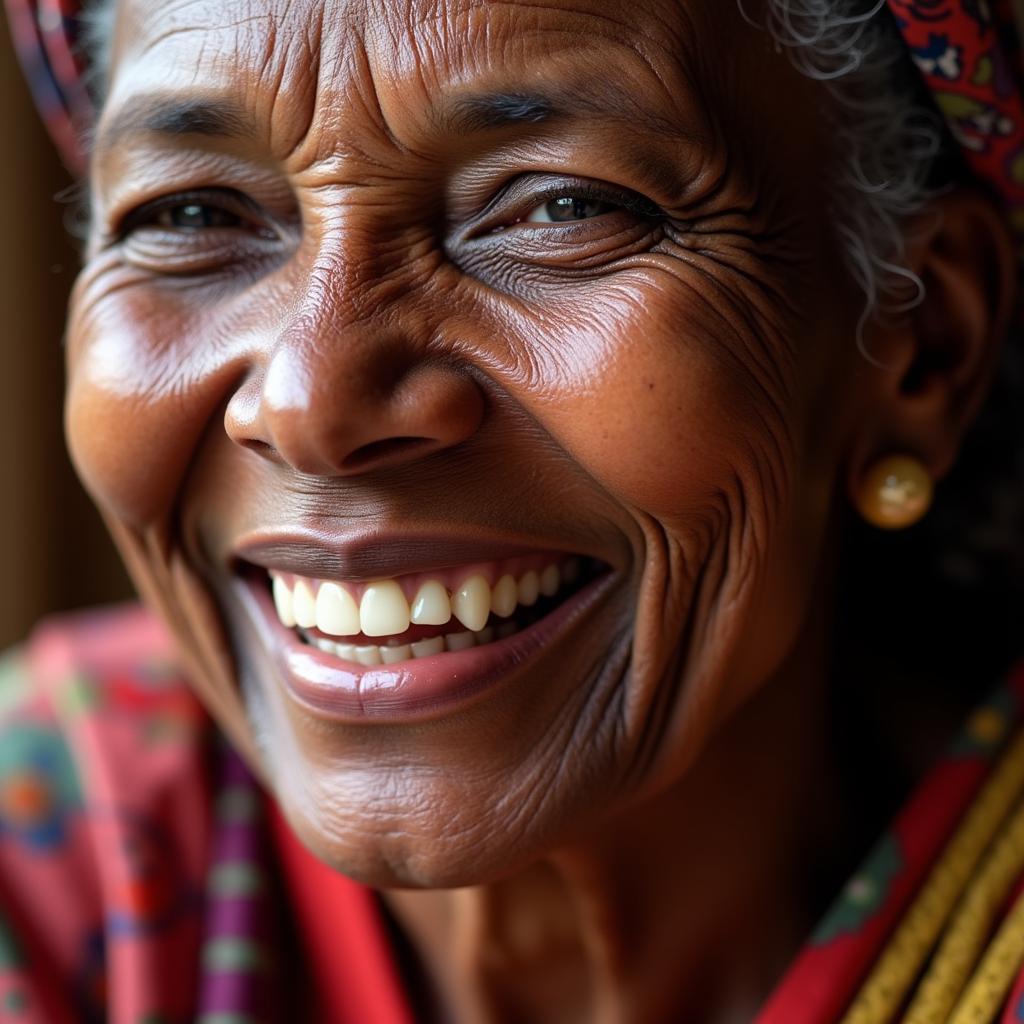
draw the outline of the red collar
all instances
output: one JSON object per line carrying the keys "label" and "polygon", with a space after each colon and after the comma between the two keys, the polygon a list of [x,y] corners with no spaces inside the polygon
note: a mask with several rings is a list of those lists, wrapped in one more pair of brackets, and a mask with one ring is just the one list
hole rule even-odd
{"label": "red collar", "polygon": [[318,1009],[316,1020],[333,1024],[413,1024],[413,1018],[405,997],[377,903],[371,890],[346,878],[318,860],[301,844],[277,807],[268,801],[268,815],[272,840],[283,870],[286,888],[305,947],[314,988],[314,1001]]}

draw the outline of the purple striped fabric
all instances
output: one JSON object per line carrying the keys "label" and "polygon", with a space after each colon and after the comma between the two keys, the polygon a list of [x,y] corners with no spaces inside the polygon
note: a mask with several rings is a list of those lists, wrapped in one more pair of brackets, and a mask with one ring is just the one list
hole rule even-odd
{"label": "purple striped fabric", "polygon": [[238,755],[225,742],[220,750],[220,776],[215,793],[212,853],[207,883],[207,903],[204,917],[197,1022],[213,1022],[219,1015],[229,1015],[233,1022],[273,1020],[279,1003],[279,977],[272,955],[272,906],[269,879],[266,872],[268,835],[260,790]]}
{"label": "purple striped fabric", "polygon": [[83,82],[84,67],[77,48],[79,2],[75,0],[4,0],[13,41],[38,109],[67,167],[77,175],[83,174],[87,166],[85,139],[93,116],[92,106]]}

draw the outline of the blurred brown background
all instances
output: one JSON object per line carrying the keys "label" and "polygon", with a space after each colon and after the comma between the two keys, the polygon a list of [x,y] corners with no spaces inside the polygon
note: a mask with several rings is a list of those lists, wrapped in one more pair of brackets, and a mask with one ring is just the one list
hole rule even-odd
{"label": "blurred brown background", "polygon": [[77,265],[77,252],[63,225],[72,212],[68,201],[55,198],[72,184],[38,120],[16,62],[4,18],[0,16],[0,115],[6,147],[0,166],[0,336],[4,357],[0,380],[0,464],[4,473],[0,506],[0,559],[5,584],[0,590],[0,650],[24,637],[34,623],[46,613],[130,596],[129,586],[95,512],[75,479],[64,449],[61,426],[63,312]]}

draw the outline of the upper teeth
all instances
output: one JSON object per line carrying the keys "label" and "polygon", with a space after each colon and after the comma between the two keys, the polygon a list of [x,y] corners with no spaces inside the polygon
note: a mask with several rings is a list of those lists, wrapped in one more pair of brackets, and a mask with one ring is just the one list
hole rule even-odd
{"label": "upper teeth", "polygon": [[563,581],[571,582],[578,576],[580,567],[576,558],[559,564],[549,564],[539,572],[531,568],[517,577],[510,573],[502,573],[492,586],[483,572],[471,572],[450,591],[440,579],[432,578],[420,582],[408,597],[400,582],[393,579],[375,581],[358,588],[349,584],[272,574],[274,603],[281,622],[287,627],[316,628],[329,636],[353,636],[361,633],[368,637],[392,636],[405,632],[411,624],[440,626],[448,623],[453,617],[469,631],[481,631],[492,612],[501,617],[511,617],[517,605],[532,606],[540,595],[551,596],[557,592]]}

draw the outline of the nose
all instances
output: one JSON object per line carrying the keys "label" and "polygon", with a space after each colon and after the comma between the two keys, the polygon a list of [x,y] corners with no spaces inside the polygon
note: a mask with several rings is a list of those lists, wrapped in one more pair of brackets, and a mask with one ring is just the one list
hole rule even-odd
{"label": "nose", "polygon": [[485,398],[477,382],[461,367],[440,355],[430,355],[403,337],[363,321],[332,332],[308,317],[280,333],[262,373],[254,373],[232,396],[225,412],[225,427],[231,440],[270,459],[282,459],[300,473],[325,476],[346,476],[399,465],[456,446],[474,435],[484,418]]}

